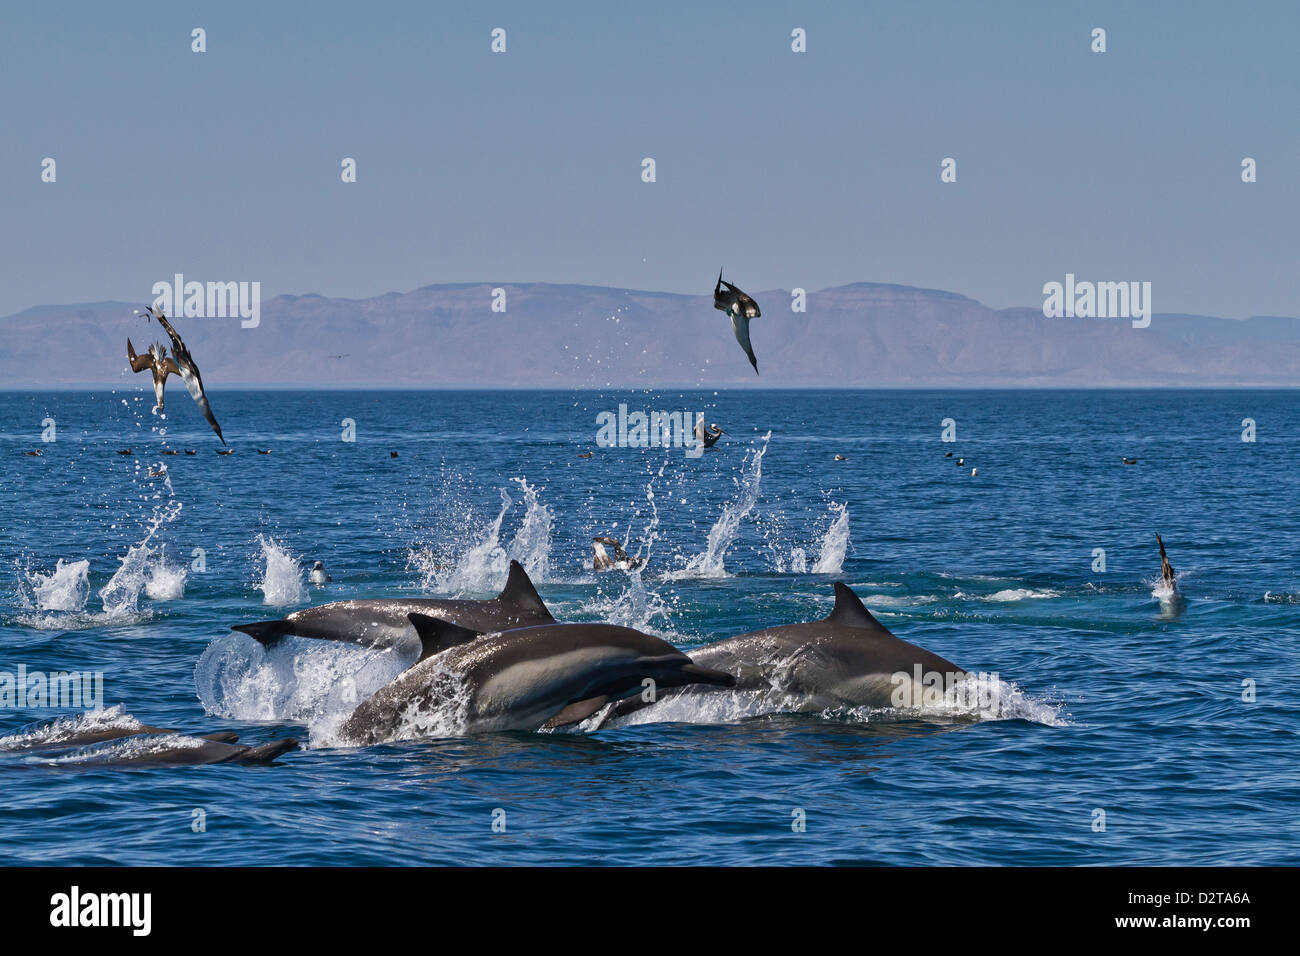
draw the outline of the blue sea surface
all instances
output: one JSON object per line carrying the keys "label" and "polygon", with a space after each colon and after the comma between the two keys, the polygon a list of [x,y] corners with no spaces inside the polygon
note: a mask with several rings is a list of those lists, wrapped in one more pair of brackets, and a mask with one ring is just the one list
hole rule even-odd
{"label": "blue sea surface", "polygon": [[[146,723],[200,734],[233,729],[248,743],[295,735],[306,745],[268,766],[95,767],[19,753],[0,753],[0,863],[32,864],[1300,864],[1300,586],[1295,449],[1300,448],[1300,392],[1262,391],[211,392],[212,406],[235,453],[227,457],[182,389],[172,383],[163,420],[144,391],[0,394],[0,672],[103,672],[103,704]],[[345,749],[328,736],[341,682],[359,668],[380,680],[391,663],[359,649],[292,641],[276,661],[231,627],[341,597],[494,595],[511,556],[527,563],[556,618],[629,623],[688,648],[722,636],[826,616],[835,579],[847,582],[891,631],[970,670],[997,674],[1007,691],[1002,711],[713,714],[585,732],[491,734]],[[597,415],[628,410],[701,413],[728,433],[700,458],[676,448],[597,447]],[[591,537],[609,533],[650,559],[641,575],[591,571]],[[0,709],[0,736],[75,710],[11,705]],[[1160,532],[1179,576],[1182,606],[1158,602]],[[315,559],[333,576],[324,589],[300,583]],[[954,420],[956,442],[942,442],[943,419]],[[1256,441],[1243,441],[1243,419],[1255,421]]]}

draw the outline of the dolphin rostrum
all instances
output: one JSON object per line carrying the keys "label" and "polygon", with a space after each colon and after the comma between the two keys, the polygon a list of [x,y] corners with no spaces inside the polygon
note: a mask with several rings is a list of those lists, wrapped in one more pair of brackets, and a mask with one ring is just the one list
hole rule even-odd
{"label": "dolphin rostrum", "polygon": [[[933,687],[947,688],[967,675],[965,671],[943,658],[896,637],[874,618],[847,584],[835,582],[835,607],[826,619],[769,628],[710,643],[690,652],[691,659],[701,666],[734,675],[738,690],[779,693],[783,711],[818,712],[838,706],[897,707],[900,694],[912,707],[929,698]],[[597,727],[651,705],[640,698],[629,698],[602,714]],[[716,691],[715,687],[693,686],[659,698],[660,702],[689,695],[701,695]]]}
{"label": "dolphin rostrum", "polygon": [[155,318],[170,337],[176,373],[182,378],[191,397],[199,407],[211,427],[225,446],[221,429],[210,408],[199,370],[191,354],[181,338],[160,309],[147,306],[143,314]]}
{"label": "dolphin rostrum", "polygon": [[750,342],[749,327],[750,320],[762,316],[758,305],[754,299],[732,284],[724,281],[721,269],[714,292],[714,308],[726,312],[731,319],[734,335],[747,356],[757,375],[758,371],[757,361]]}
{"label": "dolphin rostrum", "polygon": [[600,623],[552,624],[493,634],[471,640],[465,630],[443,620],[412,613],[411,620],[426,642],[450,646],[450,650],[412,666],[359,706],[341,726],[341,737],[362,746],[419,734],[441,714],[453,718],[455,733],[476,733],[539,729],[542,725],[563,726],[579,722],[607,704],[629,695],[699,683],[732,686],[734,677],[699,665],[664,640],[626,627]]}
{"label": "dolphin rostrum", "polygon": [[[450,620],[474,635],[555,622],[523,568],[517,561],[511,561],[507,583],[498,598],[487,600],[414,599],[345,600],[298,610],[282,619],[232,626],[233,630],[248,634],[269,648],[286,635],[386,648],[423,639],[408,618],[413,613]],[[423,642],[419,660],[446,648],[436,643]]]}

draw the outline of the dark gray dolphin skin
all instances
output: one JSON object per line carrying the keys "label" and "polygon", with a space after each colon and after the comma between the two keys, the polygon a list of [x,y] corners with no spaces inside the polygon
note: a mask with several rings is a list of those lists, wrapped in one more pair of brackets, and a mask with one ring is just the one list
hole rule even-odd
{"label": "dark gray dolphin skin", "polygon": [[1155,535],[1158,543],[1161,561],[1161,570],[1162,582],[1170,589],[1171,595],[1176,593],[1176,579],[1175,572],[1167,557],[1164,545],[1160,535],[1157,532]]}
{"label": "dark gray dolphin skin", "polygon": [[757,375],[758,373],[757,361],[750,342],[749,327],[749,320],[762,316],[758,305],[754,299],[732,284],[724,281],[721,269],[714,292],[714,308],[726,312],[731,319],[734,335],[749,359]]}
{"label": "dark gray dolphin skin", "polygon": [[443,620],[412,613],[411,620],[427,643],[447,644],[450,649],[407,670],[358,707],[341,726],[342,738],[363,746],[391,740],[423,715],[456,710],[458,732],[469,734],[563,726],[581,721],[608,703],[642,691],[646,679],[654,680],[656,689],[699,683],[732,686],[732,676],[701,666],[663,640],[629,628],[599,623],[551,624],[488,635],[468,642],[462,628]]}
{"label": "dark gray dolphin skin", "polygon": [[[555,622],[522,566],[511,560],[507,583],[498,598],[487,600],[457,600],[404,598],[339,601],[295,611],[283,619],[232,626],[232,630],[249,634],[267,647],[272,647],[285,635],[352,643],[369,647],[392,647],[422,638],[410,621],[409,614],[419,614],[451,621],[475,635]],[[436,642],[422,645],[419,661],[446,648]]]}
{"label": "dark gray dolphin skin", "polygon": [[[945,682],[960,679],[966,671],[941,657],[898,638],[878,622],[846,584],[835,582],[835,606],[829,616],[817,621],[774,627],[713,642],[690,652],[691,659],[704,667],[734,675],[737,689],[781,692],[784,706],[793,711],[818,712],[835,706],[893,706],[894,694],[902,685],[895,675],[906,674],[914,686],[907,690],[910,701],[924,701],[925,687],[915,685],[918,665],[921,675],[941,674]],[[621,701],[602,715],[596,727],[654,704],[636,697]],[[659,703],[670,698],[714,692],[714,687],[692,686],[659,698]]]}
{"label": "dark gray dolphin skin", "polygon": [[298,741],[293,738],[285,738],[257,746],[247,746],[235,743],[237,734],[215,734],[202,737],[190,737],[179,734],[169,734],[153,739],[155,745],[135,751],[127,751],[102,745],[75,754],[75,759],[66,762],[75,766],[141,766],[237,763],[246,765],[269,764],[281,755],[298,747]]}
{"label": "dark gray dolphin skin", "polygon": [[[27,738],[20,736],[0,746],[0,752],[37,752],[66,749],[92,745],[144,734],[170,734],[176,731],[143,724],[80,729],[66,735],[45,737],[33,733]],[[48,723],[30,726],[27,730],[45,729],[54,725]],[[237,739],[236,735],[230,733],[231,740]]]}
{"label": "dark gray dolphin skin", "polygon": [[226,444],[220,427],[211,410],[207,399],[199,370],[191,354],[180,337],[160,309],[156,310],[151,306],[147,306],[143,314],[157,320],[167,333],[171,341],[175,370],[182,379],[191,397],[199,407],[210,426],[225,446]]}

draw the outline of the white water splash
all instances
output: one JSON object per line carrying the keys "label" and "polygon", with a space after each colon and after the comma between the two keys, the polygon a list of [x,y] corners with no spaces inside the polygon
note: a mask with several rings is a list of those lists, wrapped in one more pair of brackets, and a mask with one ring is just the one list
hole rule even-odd
{"label": "white water splash", "polygon": [[187,568],[182,564],[171,564],[166,559],[165,548],[159,550],[156,560],[148,566],[145,593],[153,601],[169,601],[178,600],[184,596],[184,590],[187,577]]}
{"label": "white water splash", "polygon": [[0,737],[0,750],[15,750],[50,746],[91,733],[109,730],[122,730],[134,733],[143,731],[146,726],[124,710],[124,705],[119,704],[112,707],[65,716],[28,725],[11,734]]}
{"label": "white water splash", "polygon": [[269,649],[243,634],[230,634],[217,639],[204,651],[195,667],[195,690],[207,714],[237,720],[315,723],[322,721],[340,721],[358,705],[412,664],[419,655],[418,647],[366,648],[339,642],[286,637]]}
{"label": "white water splash", "polygon": [[[606,726],[616,727],[663,722],[707,724],[729,724],[760,716],[801,713],[844,722],[870,724],[916,719],[954,721],[1024,720],[1048,726],[1067,726],[1069,722],[1064,713],[1064,704],[1030,697],[1015,684],[995,677],[972,675],[946,689],[942,700],[937,699],[916,707],[905,708],[836,704],[788,692],[780,687],[779,666],[774,679],[775,686],[763,689],[735,689],[696,693],[674,693],[655,704],[618,719]],[[598,716],[582,724],[582,729],[589,730],[599,720]]]}
{"label": "white water splash", "polygon": [[1060,592],[1051,589],[1011,588],[997,591],[991,594],[969,594],[959,590],[952,595],[954,600],[974,600],[995,603],[1012,603],[1027,600],[1051,599],[1060,596]]}
{"label": "white water splash", "polygon": [[539,490],[522,478],[514,478],[521,488],[524,497],[525,513],[509,544],[502,544],[502,527],[515,502],[506,489],[501,490],[501,508],[492,522],[470,547],[457,555],[454,545],[439,548],[425,547],[408,552],[408,567],[419,573],[422,590],[458,594],[491,592],[504,587],[510,560],[518,560],[535,582],[550,581],[550,556],[553,518],[549,509],[541,503]]}
{"label": "white water splash", "polygon": [[84,610],[89,594],[89,560],[66,562],[58,558],[55,570],[47,574],[26,571],[27,589],[20,592],[23,603],[34,610],[49,611],[78,612]]}
{"label": "white water splash", "polygon": [[128,550],[127,554],[120,559],[120,566],[106,585],[98,591],[105,616],[112,620],[134,616],[139,613],[139,596],[147,581],[146,571],[152,552],[150,542],[161,527],[174,521],[181,513],[182,507],[180,502],[173,499],[166,504],[155,508],[149,527],[142,539]]}
{"label": "white water splash", "polygon": [[[409,740],[462,737],[470,732],[470,714],[471,690],[461,674],[432,660],[423,676],[427,691],[409,703],[389,734],[384,738],[385,742]],[[309,725],[309,748],[349,747],[357,745],[341,733],[341,728],[349,713],[332,712],[321,716]]]}
{"label": "white water splash", "polygon": [[726,554],[736,538],[742,522],[753,510],[758,500],[761,482],[761,466],[771,435],[770,431],[764,436],[762,446],[748,453],[736,482],[738,494],[723,506],[722,513],[709,532],[705,551],[689,559],[684,569],[668,574],[670,579],[714,577],[726,577],[725,560]]}
{"label": "white water splash", "polygon": [[255,585],[264,593],[263,604],[271,606],[285,606],[304,603],[308,600],[309,592],[304,581],[304,574],[297,558],[275,539],[260,535],[258,539],[263,561],[262,575]]}
{"label": "white water splash", "polygon": [[819,558],[812,568],[812,572],[818,574],[837,574],[841,571],[850,538],[848,505],[832,502],[831,509],[837,516],[823,537]]}

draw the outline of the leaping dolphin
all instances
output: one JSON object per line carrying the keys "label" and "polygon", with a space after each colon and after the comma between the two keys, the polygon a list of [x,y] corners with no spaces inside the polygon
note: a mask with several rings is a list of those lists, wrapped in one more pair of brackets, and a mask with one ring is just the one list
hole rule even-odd
{"label": "leaping dolphin", "polygon": [[[949,687],[967,673],[946,659],[896,637],[874,618],[847,584],[835,582],[835,606],[828,617],[811,622],[779,626],[716,641],[690,652],[692,660],[704,667],[734,675],[737,689],[779,694],[781,710],[813,713],[840,706],[895,707],[898,692],[915,706],[927,699],[935,685],[915,684],[918,673],[925,681],[935,674],[941,687]],[[602,714],[597,727],[653,704],[633,696]],[[692,686],[658,698],[660,705],[667,700],[716,692],[714,687]]]}
{"label": "leaping dolphin", "polygon": [[425,642],[450,647],[445,653],[414,665],[360,705],[341,726],[342,739],[364,746],[419,734],[442,714],[452,719],[449,728],[463,734],[539,729],[542,725],[563,726],[584,720],[607,703],[644,690],[647,681],[660,690],[699,682],[731,687],[734,677],[699,665],[662,639],[625,627],[596,623],[542,625],[472,639],[469,632],[443,620],[412,613],[411,620]]}
{"label": "leaping dolphin", "polygon": [[[724,281],[721,269],[714,292],[714,308],[726,312],[731,319],[734,335],[747,356],[757,375],[758,371],[757,361],[751,345],[749,331],[749,320],[762,316],[758,305],[754,299],[732,284]],[[726,287],[725,293],[722,286]]]}
{"label": "leaping dolphin", "polygon": [[[413,613],[450,620],[475,635],[555,622],[522,566],[516,561],[511,561],[507,583],[498,598],[487,600],[407,599],[345,600],[298,610],[279,620],[236,625],[231,629],[249,634],[265,646],[272,647],[287,635],[352,643],[370,647],[392,647],[419,640],[421,636],[408,618]],[[446,648],[435,644],[423,643],[419,657],[420,661]]]}
{"label": "leaping dolphin", "polygon": [[164,412],[164,391],[166,378],[170,374],[180,375],[180,371],[175,361],[167,356],[165,347],[155,341],[143,356],[137,354],[129,337],[127,343],[127,355],[133,373],[138,373],[151,368],[156,401],[156,406],[159,412]]}
{"label": "leaping dolphin", "polygon": [[156,310],[148,305],[142,314],[156,319],[168,334],[172,344],[172,350],[176,372],[182,379],[191,397],[199,407],[211,427],[225,446],[221,429],[212,412],[207,399],[199,370],[191,354],[181,338],[160,309]]}

